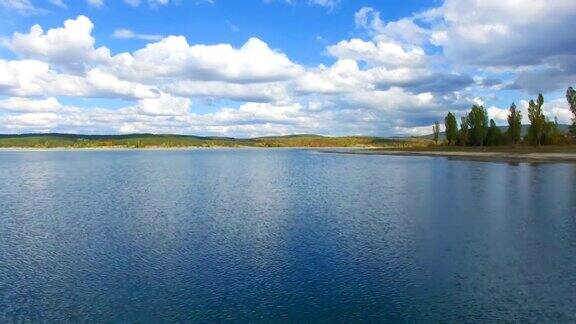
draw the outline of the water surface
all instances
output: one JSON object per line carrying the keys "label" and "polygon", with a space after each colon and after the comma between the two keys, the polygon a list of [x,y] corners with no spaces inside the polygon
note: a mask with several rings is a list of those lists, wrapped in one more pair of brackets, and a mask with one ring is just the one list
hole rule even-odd
{"label": "water surface", "polygon": [[576,164],[516,165],[449,160],[442,158],[324,154],[306,150],[248,150],[20,152],[0,152],[0,322],[223,322],[306,322],[401,321],[419,322],[522,321],[549,322],[576,321]]}

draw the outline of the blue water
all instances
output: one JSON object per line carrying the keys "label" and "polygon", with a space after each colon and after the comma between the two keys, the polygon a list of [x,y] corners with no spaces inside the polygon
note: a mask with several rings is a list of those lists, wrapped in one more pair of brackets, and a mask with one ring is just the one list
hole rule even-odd
{"label": "blue water", "polygon": [[449,160],[442,158],[326,154],[303,150],[244,150],[48,152],[0,152],[0,322],[251,322],[314,322],[389,321],[428,322],[514,321],[555,322],[576,321],[576,164],[515,165]]}

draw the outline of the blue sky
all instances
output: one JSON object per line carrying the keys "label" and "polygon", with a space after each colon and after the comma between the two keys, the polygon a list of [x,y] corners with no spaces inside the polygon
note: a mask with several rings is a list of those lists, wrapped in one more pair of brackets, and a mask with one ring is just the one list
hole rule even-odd
{"label": "blue sky", "polygon": [[566,32],[576,28],[576,4],[569,0],[528,0],[521,3],[513,0],[376,1],[320,0],[265,0],[243,1],[221,0],[3,0],[0,4],[0,96],[0,133],[40,132],[117,133],[146,132],[208,135],[249,136],[301,133],[318,133],[328,135],[370,134],[387,136],[429,133],[430,125],[450,110],[462,116],[473,103],[483,103],[497,123],[504,124],[507,108],[513,100],[525,109],[526,101],[543,91],[547,100],[545,110],[548,116],[567,123],[572,118],[563,97],[566,88],[576,83],[576,35]]}

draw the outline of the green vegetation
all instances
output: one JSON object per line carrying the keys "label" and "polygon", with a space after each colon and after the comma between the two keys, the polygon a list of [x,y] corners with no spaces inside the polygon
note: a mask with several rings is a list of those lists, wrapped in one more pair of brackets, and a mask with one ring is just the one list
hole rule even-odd
{"label": "green vegetation", "polygon": [[127,135],[86,135],[64,134],[23,134],[21,135],[0,135],[0,147],[9,148],[175,148],[198,147],[392,147],[396,148],[422,146],[429,145],[430,141],[422,139],[392,139],[362,136],[336,137],[327,137],[315,135],[296,135],[272,137],[264,137],[248,139],[241,139],[225,137],[204,137],[180,135],[131,134]]}
{"label": "green vegetation", "polygon": [[457,144],[460,146],[464,146],[468,144],[468,138],[469,128],[468,117],[461,117],[461,128],[458,135],[458,139]]}
{"label": "green vegetation", "polygon": [[528,116],[530,120],[530,127],[527,138],[529,143],[535,145],[539,145],[543,144],[544,135],[546,127],[546,119],[543,113],[542,107],[544,102],[545,101],[541,93],[538,97],[537,102],[534,102],[534,100],[530,100],[528,110]]}
{"label": "green vegetation", "polygon": [[448,145],[453,145],[451,144],[457,143],[456,142],[458,138],[458,128],[456,119],[455,115],[450,112],[449,112],[447,116],[445,118],[445,127],[446,131],[445,132]]}
{"label": "green vegetation", "polygon": [[[462,146],[475,146],[479,147],[504,145],[524,143],[535,146],[565,144],[573,142],[576,137],[576,92],[571,86],[567,91],[566,97],[573,115],[572,124],[569,129],[572,139],[566,132],[565,125],[559,125],[556,118],[552,121],[545,116],[543,110],[544,98],[541,93],[536,100],[530,100],[528,107],[528,116],[530,123],[526,131],[521,123],[522,115],[513,102],[510,107],[508,117],[508,126],[503,133],[502,127],[497,126],[494,120],[488,120],[487,110],[482,106],[474,104],[467,116],[461,117],[460,130],[457,131],[456,119],[454,114],[449,111],[445,119],[446,130],[445,135],[445,143],[449,146],[455,144]],[[436,141],[437,136],[435,123],[433,136]],[[522,132],[527,133],[522,142]]]}
{"label": "green vegetation", "polygon": [[433,127],[433,131],[434,141],[437,145],[438,143],[440,131],[440,126],[439,121],[435,121],[435,125]]}
{"label": "green vegetation", "polygon": [[566,97],[570,107],[570,109],[573,115],[572,122],[572,124],[570,128],[570,132],[573,137],[576,137],[576,90],[575,90],[571,87],[570,86],[567,90]]}
{"label": "green vegetation", "polygon": [[476,146],[483,146],[485,142],[487,133],[488,120],[488,116],[484,106],[474,105],[471,110],[468,116],[467,120],[469,129],[468,133],[468,141],[469,145]]}
{"label": "green vegetation", "polygon": [[493,146],[500,145],[504,143],[504,136],[501,131],[496,125],[495,121],[492,118],[490,121],[490,125],[488,129],[485,142],[487,146]]}
{"label": "green vegetation", "polygon": [[521,111],[517,109],[515,103],[512,103],[507,120],[508,120],[508,129],[506,133],[507,137],[511,144],[515,144],[521,141],[521,131],[522,127],[521,120],[522,118]]}

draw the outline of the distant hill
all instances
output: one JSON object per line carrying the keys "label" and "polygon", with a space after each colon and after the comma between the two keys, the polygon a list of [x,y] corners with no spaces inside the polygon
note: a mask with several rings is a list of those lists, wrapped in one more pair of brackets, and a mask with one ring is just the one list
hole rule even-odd
{"label": "distant hill", "polygon": [[[564,124],[559,124],[558,127],[561,133],[566,133],[569,131],[570,125]],[[521,136],[523,137],[527,135],[529,127],[531,126],[527,125],[522,125],[521,132]],[[433,140],[435,135],[431,134],[427,134],[429,135],[417,136],[415,137],[418,138],[430,140]],[[508,130],[508,126],[499,126],[498,128],[504,133]],[[441,132],[439,138],[441,140],[445,140],[445,132]]]}
{"label": "distant hill", "polygon": [[299,134],[283,136],[275,136],[251,138],[246,139],[226,137],[206,137],[190,135],[150,134],[102,135],[67,134],[55,133],[47,134],[24,134],[14,135],[8,134],[0,135],[0,147],[9,148],[90,148],[113,147],[138,148],[155,147],[175,148],[182,147],[388,147],[392,146],[399,147],[421,145],[426,145],[430,141],[423,139],[394,139],[365,136],[332,137],[310,134]]}

